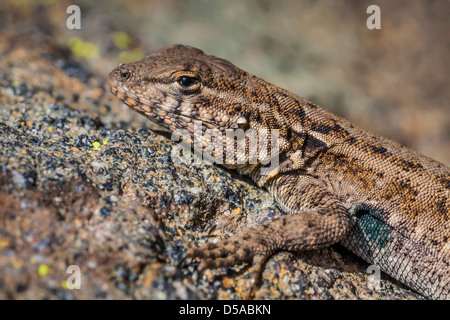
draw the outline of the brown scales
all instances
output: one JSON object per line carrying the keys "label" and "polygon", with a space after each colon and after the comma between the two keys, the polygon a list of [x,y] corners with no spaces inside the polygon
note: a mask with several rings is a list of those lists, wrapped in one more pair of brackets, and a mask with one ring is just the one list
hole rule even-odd
{"label": "brown scales", "polygon": [[[299,96],[277,87],[236,67],[229,62],[188,46],[174,45],[162,49],[138,62],[122,65],[111,72],[108,79],[108,85],[112,92],[133,109],[173,131],[186,128],[193,133],[193,120],[202,120],[210,127],[223,131],[233,128],[280,130],[280,166],[268,176],[260,175],[261,164],[228,166],[250,176],[258,185],[266,187],[288,215],[267,222],[258,227],[214,244],[208,243],[198,248],[186,250],[186,258],[199,258],[201,269],[235,265],[244,261],[251,261],[253,265],[253,281],[257,282],[263,270],[264,262],[274,253],[280,250],[309,250],[339,242],[369,262],[377,265],[385,272],[427,297],[437,299],[450,298],[450,169],[397,143],[365,131]],[[245,158],[246,154],[234,154]]]}

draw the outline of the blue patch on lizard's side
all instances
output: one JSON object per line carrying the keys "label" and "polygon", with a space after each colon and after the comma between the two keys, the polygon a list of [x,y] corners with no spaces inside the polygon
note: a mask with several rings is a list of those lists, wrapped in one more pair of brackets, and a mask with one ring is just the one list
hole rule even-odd
{"label": "blue patch on lizard's side", "polygon": [[355,223],[355,228],[364,235],[365,238],[368,242],[376,244],[377,248],[381,250],[387,246],[389,242],[393,240],[394,235],[392,227],[386,223],[385,218],[387,215],[383,210],[375,208],[369,205],[363,203],[349,209],[349,213]]}

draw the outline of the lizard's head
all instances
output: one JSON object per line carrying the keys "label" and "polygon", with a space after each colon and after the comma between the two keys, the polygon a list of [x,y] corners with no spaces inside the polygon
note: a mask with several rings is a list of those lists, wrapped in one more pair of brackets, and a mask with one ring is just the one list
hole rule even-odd
{"label": "lizard's head", "polygon": [[152,54],[137,62],[121,65],[112,71],[108,78],[108,86],[110,90],[132,109],[143,114],[151,120],[171,130],[192,127],[194,120],[202,121],[204,128],[218,129],[222,132],[226,129],[248,126],[247,119],[245,111],[251,103],[247,103],[244,92],[245,82],[248,78],[247,73],[225,60],[205,54],[200,50],[189,46],[179,45],[173,45],[164,48]]}
{"label": "lizard's head", "polygon": [[[121,65],[112,71],[108,78],[108,86],[113,93],[132,109],[144,115],[151,120],[173,131],[185,129],[188,134],[181,134],[187,142],[193,143],[200,132],[202,136],[193,147],[200,148],[210,148],[220,144],[224,145],[243,133],[260,135],[263,129],[278,129],[277,120],[271,115],[270,102],[271,96],[263,91],[265,87],[255,90],[254,83],[262,80],[238,68],[226,60],[205,54],[200,50],[192,47],[181,45],[174,45],[162,49],[137,62]],[[248,162],[251,146],[255,146],[257,142],[250,142],[246,139],[245,150],[235,152],[238,161]],[[226,137],[231,131],[236,136],[231,140]],[[270,98],[267,103],[260,103],[262,97]],[[201,132],[197,131],[200,123]]]}

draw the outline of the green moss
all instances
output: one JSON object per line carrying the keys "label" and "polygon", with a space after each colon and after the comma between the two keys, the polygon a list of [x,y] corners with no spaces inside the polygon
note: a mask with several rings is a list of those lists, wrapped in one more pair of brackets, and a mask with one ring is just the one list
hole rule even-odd
{"label": "green moss", "polygon": [[77,56],[85,58],[90,59],[96,58],[99,54],[99,50],[98,46],[92,43],[84,41],[81,38],[77,37],[71,37],[68,42],[67,45],[72,52]]}
{"label": "green moss", "polygon": [[123,49],[127,48],[130,44],[131,43],[131,39],[129,35],[127,33],[120,31],[122,32],[118,32],[114,33],[113,40],[114,43],[118,48]]}

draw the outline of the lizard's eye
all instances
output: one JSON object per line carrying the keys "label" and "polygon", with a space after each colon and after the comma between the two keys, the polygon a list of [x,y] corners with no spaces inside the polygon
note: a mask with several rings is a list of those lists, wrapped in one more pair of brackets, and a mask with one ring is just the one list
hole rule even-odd
{"label": "lizard's eye", "polygon": [[196,77],[187,76],[183,76],[178,79],[178,83],[182,86],[187,88],[193,86],[193,85],[198,83],[199,81],[200,80]]}
{"label": "lizard's eye", "polygon": [[182,75],[175,80],[178,85],[178,89],[181,94],[186,95],[192,94],[197,92],[200,88],[201,86],[201,82],[200,78],[194,75]]}

